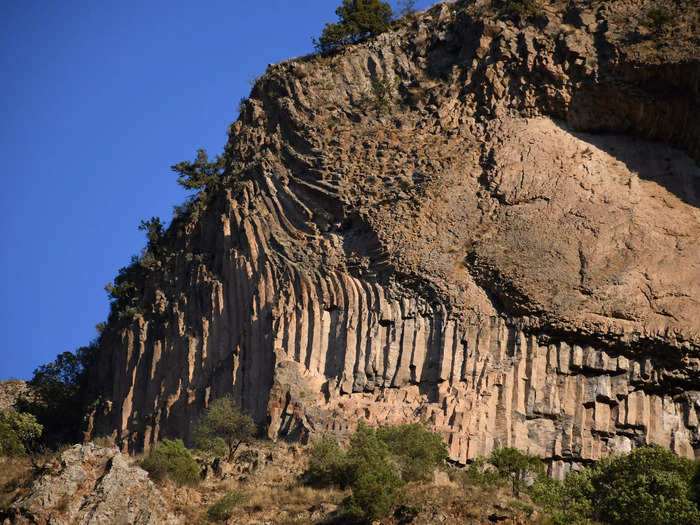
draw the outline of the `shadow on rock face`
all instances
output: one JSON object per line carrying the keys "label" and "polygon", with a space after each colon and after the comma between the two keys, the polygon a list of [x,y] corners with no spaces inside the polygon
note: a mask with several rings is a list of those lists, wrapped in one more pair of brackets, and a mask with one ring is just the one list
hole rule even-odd
{"label": "shadow on rock face", "polygon": [[647,140],[638,137],[613,134],[597,134],[574,131],[567,126],[558,124],[565,131],[601,150],[624,164],[630,172],[637,174],[639,178],[657,183],[686,203],[697,208],[700,207],[700,165],[690,157],[682,150],[664,143]]}

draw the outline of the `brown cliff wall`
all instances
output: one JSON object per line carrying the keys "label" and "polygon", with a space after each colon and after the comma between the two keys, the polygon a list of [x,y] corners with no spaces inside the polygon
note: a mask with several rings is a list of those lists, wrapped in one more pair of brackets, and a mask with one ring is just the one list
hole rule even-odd
{"label": "brown cliff wall", "polygon": [[[552,2],[534,22],[519,24],[475,5],[440,5],[406,25],[333,57],[311,57],[270,67],[231,129],[227,155],[240,180],[212,196],[200,217],[180,218],[168,232],[170,251],[166,262],[147,272],[139,310],[112,322],[103,337],[92,385],[100,397],[90,431],[113,434],[127,448],[141,448],[163,437],[189,435],[191,424],[209,400],[232,390],[271,437],[305,438],[320,432],[349,433],[359,418],[378,424],[423,419],[446,436],[452,458],[463,463],[498,446],[513,445],[548,458],[558,476],[572,465],[653,441],[690,457],[700,445],[696,411],[700,405],[700,195],[698,93],[697,35],[680,33],[675,47],[658,49],[645,38],[630,45],[618,22],[645,13],[642,2],[600,2],[575,10]],[[371,85],[385,78],[392,89],[381,101]]]}

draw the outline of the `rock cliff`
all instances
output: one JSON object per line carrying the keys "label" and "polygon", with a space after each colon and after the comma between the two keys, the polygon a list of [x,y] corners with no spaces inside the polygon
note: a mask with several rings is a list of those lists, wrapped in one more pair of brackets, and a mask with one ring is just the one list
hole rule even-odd
{"label": "rock cliff", "polygon": [[444,435],[453,460],[464,463],[499,446],[515,446],[548,460],[552,475],[561,476],[574,465],[655,442],[690,457],[699,449],[700,369],[700,69],[697,2],[668,3],[673,17],[665,31],[674,38],[664,43],[643,23],[652,1],[617,1],[545,2],[527,18],[495,3],[461,2],[437,5],[374,39],[328,57],[312,56],[271,66],[253,89],[229,135],[225,184],[206,192],[170,225],[158,260],[141,265],[136,306],[114,313],[103,336],[91,383],[96,397],[89,433],[113,435],[125,450],[145,448],[165,436],[191,437],[191,425],[211,399],[232,391],[270,438],[303,439],[322,433],[348,434],[360,418],[376,425],[421,420]]}

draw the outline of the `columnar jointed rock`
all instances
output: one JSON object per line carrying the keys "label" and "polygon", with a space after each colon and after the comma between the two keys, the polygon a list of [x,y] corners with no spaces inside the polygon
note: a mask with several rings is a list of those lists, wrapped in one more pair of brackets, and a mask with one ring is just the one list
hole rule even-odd
{"label": "columnar jointed rock", "polygon": [[77,523],[88,525],[115,524],[119,523],[144,525],[177,524],[182,522],[168,513],[162,496],[143,469],[129,464],[124,456],[115,448],[103,448],[91,443],[76,445],[62,453],[60,457],[61,462],[56,471],[46,473],[34,481],[28,495],[13,504],[11,510],[17,514],[11,523],[18,524],[48,524],[57,525]]}
{"label": "columnar jointed rock", "polygon": [[[641,21],[648,6],[643,2],[599,2],[595,11],[548,3],[533,25],[518,24],[473,5],[439,5],[405,26],[332,57],[312,57],[269,67],[231,128],[227,154],[240,179],[212,195],[203,213],[177,219],[167,235],[168,255],[147,270],[138,311],[114,317],[103,337],[92,384],[101,398],[90,431],[113,434],[127,449],[144,447],[163,437],[189,435],[191,424],[211,398],[233,391],[270,437],[306,438],[320,432],[350,433],[359,418],[382,424],[423,419],[446,436],[452,459],[464,462],[504,444],[516,446],[549,459],[556,475],[573,465],[653,441],[690,457],[700,445],[697,410],[700,405],[700,138],[699,104],[700,72],[695,36],[678,31],[676,47],[657,48],[642,30],[636,44],[621,32],[633,17]],[[375,88],[380,80],[389,82],[389,96]],[[692,9],[677,16],[682,21],[698,14]]]}

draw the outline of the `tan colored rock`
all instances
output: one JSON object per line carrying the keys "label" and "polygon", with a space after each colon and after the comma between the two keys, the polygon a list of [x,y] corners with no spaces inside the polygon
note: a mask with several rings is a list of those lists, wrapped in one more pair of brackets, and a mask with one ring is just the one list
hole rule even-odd
{"label": "tan colored rock", "polygon": [[[642,16],[650,2],[610,2],[596,12],[552,3],[542,30],[455,4],[433,8],[412,23],[331,57],[310,58],[271,66],[231,127],[227,151],[238,178],[212,197],[198,218],[180,218],[168,233],[169,252],[159,269],[145,270],[140,310],[113,319],[104,335],[92,385],[101,402],[93,415],[92,432],[113,435],[125,450],[139,449],[165,437],[191,438],[192,424],[210,400],[232,391],[271,438],[306,439],[325,432],[349,436],[360,419],[379,425],[422,420],[445,435],[451,458],[463,463],[501,446],[514,446],[546,458],[558,477],[586,461],[655,442],[690,457],[700,448],[696,400],[700,394],[700,123],[698,119],[700,64],[693,37],[679,29],[675,43],[658,49],[627,42],[628,19]],[[394,80],[385,114],[373,106],[372,81],[385,75]],[[679,13],[679,24],[694,14]]]}
{"label": "tan colored rock", "polygon": [[26,382],[22,380],[12,379],[10,380],[0,381],[0,412],[13,408],[17,399],[21,396],[29,394],[29,388]]}
{"label": "tan colored rock", "polygon": [[101,448],[92,443],[76,445],[60,454],[60,463],[55,470],[44,474],[34,481],[28,494],[11,505],[10,510],[16,515],[11,523],[19,525],[32,523],[57,525],[68,524],[100,525],[105,524],[177,524],[182,522],[168,512],[163,498],[144,470],[131,464],[117,449]]}

